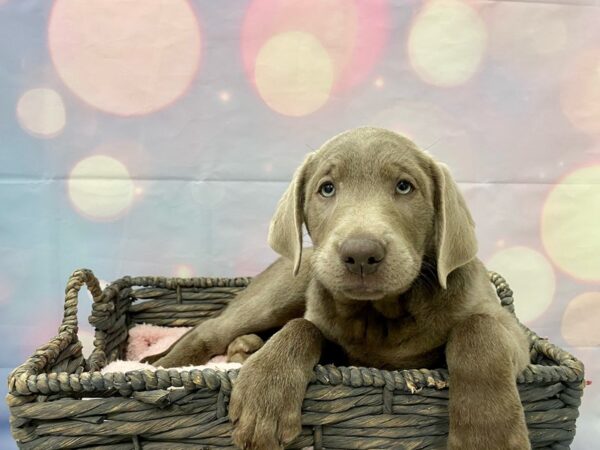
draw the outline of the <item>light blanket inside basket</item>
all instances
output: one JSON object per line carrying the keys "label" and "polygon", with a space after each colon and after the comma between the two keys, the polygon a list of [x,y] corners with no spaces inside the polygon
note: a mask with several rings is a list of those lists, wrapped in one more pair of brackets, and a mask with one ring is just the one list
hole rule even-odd
{"label": "light blanket inside basket", "polygon": [[[125,372],[142,369],[149,370],[155,370],[159,368],[147,363],[141,363],[140,360],[145,357],[159,353],[167,349],[178,339],[190,329],[189,327],[165,327],[146,324],[141,324],[130,328],[125,360],[117,360],[110,363],[102,369],[102,373],[119,372]],[[242,365],[238,363],[228,363],[225,355],[218,355],[210,360],[206,365],[198,366],[188,366],[176,368],[178,370],[184,370],[210,368],[216,370],[226,370],[238,368]]]}
{"label": "light blanket inside basket", "polygon": [[[129,336],[126,354],[126,360],[117,360],[109,364],[102,369],[102,373],[119,372],[125,372],[142,369],[155,370],[159,368],[149,364],[139,362],[139,360],[147,356],[159,353],[165,350],[191,328],[187,327],[164,327],[147,324],[142,324],[131,328],[129,332]],[[224,371],[241,367],[241,363],[228,363],[226,359],[226,355],[218,355],[210,360],[206,365],[198,366],[189,366],[174,368],[177,370],[184,370],[210,368],[214,370],[219,370]],[[313,447],[305,447],[301,450],[313,450]]]}

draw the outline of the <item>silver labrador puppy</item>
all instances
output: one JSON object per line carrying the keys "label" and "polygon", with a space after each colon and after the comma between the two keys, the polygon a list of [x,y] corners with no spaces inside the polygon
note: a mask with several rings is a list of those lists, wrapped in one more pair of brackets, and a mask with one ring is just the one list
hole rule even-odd
{"label": "silver labrador puppy", "polygon": [[[450,423],[449,450],[522,450],[531,449],[515,378],[529,362],[527,339],[513,317],[500,306],[490,286],[486,270],[476,256],[477,246],[472,218],[448,170],[401,135],[382,129],[360,128],[337,135],[307,157],[280,201],[269,231],[269,244],[283,257],[264,271],[217,317],[201,323],[162,354],[148,359],[164,367],[203,363],[212,356],[227,351],[232,359],[242,360],[249,356],[233,388],[229,413],[234,426],[233,440],[240,448],[261,450],[278,449],[292,441],[301,430],[301,404],[311,373],[326,349],[338,349],[326,356],[341,363],[391,369],[434,368],[446,361],[451,377],[449,412]],[[275,327],[284,327],[265,343],[253,334]],[[302,250],[302,225],[306,226],[314,247]]]}

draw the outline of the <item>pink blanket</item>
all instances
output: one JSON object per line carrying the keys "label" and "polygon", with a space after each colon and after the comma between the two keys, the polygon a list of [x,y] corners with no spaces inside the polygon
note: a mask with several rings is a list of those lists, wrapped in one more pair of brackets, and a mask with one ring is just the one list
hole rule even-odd
{"label": "pink blanket", "polygon": [[[147,356],[159,353],[167,349],[178,339],[190,329],[189,327],[165,327],[146,324],[142,324],[134,327],[129,331],[129,338],[126,353],[126,360],[117,360],[109,364],[102,369],[102,373],[119,372],[125,372],[142,369],[155,371],[158,368],[148,363],[142,363],[138,361]],[[241,367],[240,363],[228,363],[225,355],[220,355],[211,359],[206,365],[198,366],[188,366],[176,368],[178,370],[188,370],[194,368],[211,368],[215,370],[227,370]]]}

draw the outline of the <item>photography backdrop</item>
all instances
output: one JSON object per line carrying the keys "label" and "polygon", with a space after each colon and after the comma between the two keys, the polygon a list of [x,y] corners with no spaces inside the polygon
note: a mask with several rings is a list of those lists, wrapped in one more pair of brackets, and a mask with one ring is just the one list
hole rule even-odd
{"label": "photography backdrop", "polygon": [[[597,1],[396,1],[306,0],[201,1],[167,0],[0,0],[0,374],[2,378],[58,331],[65,282],[74,268],[89,267],[105,282],[125,275],[212,276],[255,275],[277,257],[266,245],[268,224],[278,199],[303,156],[340,131],[362,125],[378,125],[404,133],[452,168],[476,220],[481,260],[505,275],[514,288],[518,315],[527,325],[584,360],[591,385],[586,388],[575,449],[596,449],[600,440],[600,8]],[[6,406],[1,405],[1,449],[11,449]],[[88,352],[91,344],[91,329],[84,325],[80,334]],[[90,298],[82,293],[81,321],[87,320]]]}

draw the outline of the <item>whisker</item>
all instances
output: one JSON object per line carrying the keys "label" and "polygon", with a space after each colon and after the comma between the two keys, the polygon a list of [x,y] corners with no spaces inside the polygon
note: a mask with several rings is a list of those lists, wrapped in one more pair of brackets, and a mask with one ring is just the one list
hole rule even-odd
{"label": "whisker", "polygon": [[432,143],[423,149],[425,151],[427,151],[435,145],[439,143],[440,142],[442,138],[440,137],[439,137]]}

